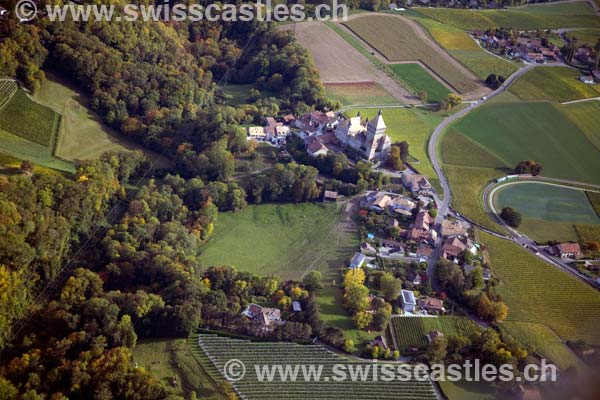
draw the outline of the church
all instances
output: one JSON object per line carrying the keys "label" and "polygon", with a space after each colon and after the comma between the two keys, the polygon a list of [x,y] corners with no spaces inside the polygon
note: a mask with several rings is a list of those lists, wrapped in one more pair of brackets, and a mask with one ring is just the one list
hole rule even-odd
{"label": "church", "polygon": [[355,117],[339,122],[335,131],[336,138],[345,145],[361,153],[367,160],[384,160],[387,156],[390,150],[391,144],[391,139],[386,133],[387,128],[384,121],[381,109],[380,109],[377,116],[370,121],[366,121],[366,127],[361,118],[360,113]]}

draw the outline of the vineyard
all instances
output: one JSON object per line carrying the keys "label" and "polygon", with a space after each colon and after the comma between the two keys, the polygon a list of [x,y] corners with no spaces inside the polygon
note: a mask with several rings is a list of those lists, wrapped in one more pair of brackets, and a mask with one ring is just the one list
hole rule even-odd
{"label": "vineyard", "polygon": [[[264,399],[267,393],[271,400],[284,399],[288,400],[301,399],[405,399],[424,400],[437,398],[430,381],[416,380],[403,382],[397,379],[389,382],[373,379],[373,375],[369,374],[366,379],[350,379],[351,371],[360,368],[364,370],[374,364],[354,362],[318,345],[302,345],[278,342],[255,342],[201,334],[198,338],[198,343],[213,363],[217,370],[222,371],[229,360],[235,359],[245,363],[246,373],[242,379],[232,384],[242,399]],[[255,366],[270,366],[272,365],[291,366],[290,370],[296,368],[300,371],[294,381],[289,373],[285,383],[275,375],[275,379],[260,381],[257,376]],[[301,366],[318,368],[323,365],[321,378],[305,379]],[[339,382],[341,375],[332,371],[335,364],[337,372],[342,364],[346,369],[348,379]]]}
{"label": "vineyard", "polygon": [[443,316],[439,317],[393,317],[390,324],[392,332],[396,339],[400,351],[413,347],[419,348],[424,347],[428,344],[426,336],[430,331],[439,331],[446,335],[455,335],[459,334],[469,336],[477,330],[478,326],[472,321],[465,317]]}
{"label": "vineyard", "polygon": [[16,92],[18,88],[17,84],[13,81],[9,80],[0,80],[0,110],[9,101]]}

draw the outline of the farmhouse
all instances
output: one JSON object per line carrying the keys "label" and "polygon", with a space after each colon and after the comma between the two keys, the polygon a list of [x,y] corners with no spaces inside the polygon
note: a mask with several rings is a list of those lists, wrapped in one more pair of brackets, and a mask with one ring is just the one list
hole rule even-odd
{"label": "farmhouse", "polygon": [[365,263],[366,259],[365,255],[357,252],[357,254],[356,252],[351,260],[349,267],[350,269],[354,269],[361,268],[364,263]]}
{"label": "farmhouse", "polygon": [[378,115],[372,120],[367,122],[366,127],[362,124],[360,113],[355,117],[339,122],[335,131],[335,135],[340,142],[349,147],[359,152],[368,160],[378,159],[381,160],[385,159],[391,148],[391,139],[386,133],[387,128],[382,115],[382,111],[380,109]]}
{"label": "farmhouse", "polygon": [[431,191],[431,186],[427,180],[423,175],[407,173],[402,173],[402,182],[411,192],[416,193],[427,192]]}
{"label": "farmhouse", "polygon": [[254,303],[252,303],[246,307],[246,309],[241,313],[245,316],[249,318],[255,323],[262,329],[271,329],[274,325],[278,325],[282,323],[280,310],[276,308],[271,308],[263,307]]}
{"label": "farmhouse", "polygon": [[402,290],[401,293],[401,301],[402,307],[405,312],[409,312],[412,313],[415,311],[416,301],[413,292],[409,290]]}
{"label": "farmhouse", "polygon": [[555,255],[562,258],[580,258],[582,255],[581,249],[578,243],[562,243],[554,246],[553,250]]}

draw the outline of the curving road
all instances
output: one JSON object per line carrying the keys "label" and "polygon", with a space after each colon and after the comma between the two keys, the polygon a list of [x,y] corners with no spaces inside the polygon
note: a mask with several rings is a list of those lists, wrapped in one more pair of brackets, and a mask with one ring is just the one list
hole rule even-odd
{"label": "curving road", "polygon": [[[482,106],[495,97],[506,91],[516,80],[534,68],[542,67],[565,66],[561,63],[541,65],[529,64],[513,74],[497,89],[481,100],[473,103],[468,107],[445,119],[433,132],[428,143],[428,154],[441,185],[443,192],[443,198],[434,192],[434,198],[438,207],[438,214],[436,220],[436,226],[438,230],[438,238],[435,243],[434,251],[429,260],[427,273],[432,281],[432,287],[437,290],[438,286],[434,279],[434,268],[441,255],[441,249],[443,242],[441,235],[441,223],[448,215],[453,213],[451,209],[452,194],[449,183],[443,172],[440,160],[437,153],[438,141],[447,127],[472,111]],[[530,249],[534,255],[546,262],[581,279],[597,288],[592,280],[560,261],[543,254],[542,249],[532,240],[508,227],[495,213],[496,218],[501,225],[509,234],[505,235],[488,229],[473,221],[461,215],[455,214],[461,219],[475,226],[479,229],[487,233],[503,239],[508,240]],[[488,200],[489,185],[484,193],[484,200]],[[579,182],[562,181],[565,183],[578,184]]]}

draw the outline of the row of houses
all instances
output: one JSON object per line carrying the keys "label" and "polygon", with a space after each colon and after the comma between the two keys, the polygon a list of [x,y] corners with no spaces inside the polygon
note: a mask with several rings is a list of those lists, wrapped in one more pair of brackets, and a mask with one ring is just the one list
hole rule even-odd
{"label": "row of houses", "polygon": [[553,44],[547,42],[545,47],[540,38],[518,37],[514,42],[510,39],[499,37],[491,33],[484,32],[480,30],[474,30],[472,33],[473,37],[483,45],[485,45],[490,49],[498,50],[502,54],[506,54],[515,58],[521,58],[529,62],[535,62],[540,63],[557,61],[561,50]]}
{"label": "row of houses", "polygon": [[290,133],[290,128],[289,124],[295,119],[292,115],[290,115],[283,117],[278,121],[272,117],[266,117],[264,126],[252,126],[247,128],[247,140],[255,140],[260,142],[267,141],[271,142],[274,144],[282,144],[285,139]]}

